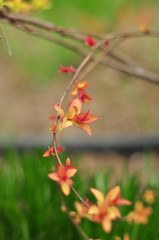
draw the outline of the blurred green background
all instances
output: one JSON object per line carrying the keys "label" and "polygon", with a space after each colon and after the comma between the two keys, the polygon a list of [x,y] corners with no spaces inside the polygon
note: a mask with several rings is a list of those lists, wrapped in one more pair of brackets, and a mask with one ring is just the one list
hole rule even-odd
{"label": "blurred green background", "polygon": [[[0,239],[3,240],[34,240],[50,240],[55,239],[64,240],[83,239],[74,228],[68,219],[67,214],[60,211],[61,205],[56,183],[50,180],[47,175],[51,170],[55,160],[51,158],[43,159],[41,149],[33,153],[24,152],[19,155],[14,151],[10,150],[5,155],[1,156],[0,167]],[[95,239],[99,238],[104,240],[109,239],[113,240],[115,236],[123,237],[124,232],[128,232],[131,240],[148,240],[151,238],[157,240],[159,235],[158,223],[159,219],[158,213],[159,209],[159,197],[158,193],[159,185],[159,180],[158,175],[153,166],[155,155],[151,153],[144,153],[141,160],[142,166],[139,170],[139,176],[135,173],[131,174],[126,167],[120,169],[121,173],[120,177],[117,177],[117,169],[113,169],[110,164],[106,163],[102,166],[102,162],[98,161],[98,167],[94,164],[94,173],[90,175],[89,168],[85,167],[84,170],[79,170],[74,179],[74,186],[83,197],[88,197],[91,201],[96,202],[89,190],[90,187],[98,188],[105,194],[109,188],[119,183],[121,187],[122,197],[132,201],[132,206],[126,206],[121,208],[122,216],[126,216],[129,211],[133,210],[135,200],[142,200],[143,191],[147,188],[154,189],[156,193],[155,203],[152,205],[153,213],[149,219],[149,224],[145,225],[135,224],[129,224],[123,221],[118,221],[113,224],[112,232],[109,235],[104,232],[99,224],[92,223],[87,220],[83,219],[80,225],[84,230],[88,236]],[[69,197],[65,197],[68,209],[74,211],[74,207],[73,202],[78,200],[72,192]],[[73,163],[80,169],[81,161],[81,157],[75,157]],[[67,155],[63,154],[60,160],[65,161]],[[98,155],[95,156],[99,159]]]}

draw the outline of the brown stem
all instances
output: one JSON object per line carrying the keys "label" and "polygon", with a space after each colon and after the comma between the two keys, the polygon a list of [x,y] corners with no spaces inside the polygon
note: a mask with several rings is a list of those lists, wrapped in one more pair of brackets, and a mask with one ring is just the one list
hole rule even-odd
{"label": "brown stem", "polygon": [[78,76],[84,67],[87,63],[92,57],[96,50],[103,45],[104,41],[100,41],[100,43],[99,41],[90,53],[89,53],[81,63],[75,73],[72,79],[68,85],[59,103],[59,106],[61,106],[65,97],[66,97],[68,91],[73,84],[75,82],[78,77]]}
{"label": "brown stem", "polygon": [[[96,45],[93,49],[86,57],[81,63],[77,69],[73,77],[69,83],[61,98],[59,104],[59,106],[60,108],[70,88],[76,80],[78,77],[80,73],[84,67],[91,58],[97,49],[103,45],[104,41],[101,41],[96,44]],[[61,164],[61,160],[60,159],[57,151],[56,136],[57,133],[55,131],[53,134],[53,145],[56,158],[59,164]],[[89,206],[84,200],[71,185],[71,187],[70,185],[72,191],[74,192],[77,197],[85,206],[89,208]],[[56,127],[57,125],[59,120],[59,116],[57,116],[56,123]]]}
{"label": "brown stem", "polygon": [[89,238],[82,229],[74,220],[71,216],[65,202],[63,195],[59,186],[59,185],[58,183],[58,188],[61,201],[62,206],[64,206],[65,210],[65,211],[67,214],[70,220],[79,233],[83,238],[83,239],[88,240],[89,240]]}
{"label": "brown stem", "polygon": [[[116,53],[114,49],[112,54],[112,52],[110,52],[110,55],[117,61],[114,61],[107,59],[106,58],[101,60],[101,64],[106,65],[106,66],[125,73],[129,75],[131,75],[141,79],[149,81],[156,84],[159,84],[159,75],[148,70],[140,67],[134,66],[134,64],[130,63],[131,60],[126,61],[123,54],[122,55],[122,60],[121,57],[120,58],[120,60],[118,55],[114,56],[115,52]],[[23,24],[19,25],[17,22],[15,26],[21,30],[26,31],[33,35],[49,40],[61,45],[74,51],[80,55],[84,57],[86,57],[88,53],[84,50],[81,48],[76,46],[71,43],[67,42],[67,41],[43,32],[37,31],[39,30],[32,29],[22,25]],[[97,57],[93,56],[92,55],[91,60],[93,60]],[[140,33],[139,32],[139,36],[145,36],[142,34],[140,35]],[[128,36],[130,37],[130,33]],[[155,34],[153,35],[157,35],[159,34]],[[128,64],[129,66],[129,67],[127,66]],[[124,64],[121,63],[126,63]]]}

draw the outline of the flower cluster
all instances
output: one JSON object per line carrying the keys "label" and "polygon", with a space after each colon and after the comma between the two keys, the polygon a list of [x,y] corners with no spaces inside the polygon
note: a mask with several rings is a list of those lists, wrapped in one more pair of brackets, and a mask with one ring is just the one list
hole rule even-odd
{"label": "flower cluster", "polygon": [[127,222],[131,223],[134,222],[138,224],[147,224],[148,222],[149,217],[152,213],[152,207],[148,206],[150,207],[144,207],[143,203],[141,201],[137,201],[135,204],[134,209],[134,211],[129,212],[129,213],[126,218]]}
{"label": "flower cluster", "polygon": [[[75,193],[81,202],[74,202],[75,210],[69,212],[65,205],[62,206],[62,210],[68,213],[73,220],[74,224],[79,224],[83,218],[89,219],[90,221],[101,224],[103,230],[107,233],[111,232],[114,220],[122,219],[120,210],[117,206],[126,205],[131,205],[130,201],[121,197],[121,191],[120,186],[116,186],[109,190],[105,196],[100,190],[94,188],[90,188],[91,193],[93,194],[96,199],[96,203],[91,202],[88,198],[84,201],[75,191],[72,186],[73,183],[72,178],[76,174],[77,170],[75,166],[71,165],[71,161],[67,157],[65,165],[59,159],[58,154],[64,150],[61,146],[56,149],[54,149],[55,146],[51,148],[49,146],[48,149],[43,155],[43,157],[48,157],[55,154],[59,164],[55,172],[48,174],[48,177],[52,180],[57,182],[60,186],[63,193],[68,196],[72,187]],[[62,65],[60,65],[61,69],[60,68],[59,73],[69,73],[67,74],[75,73],[74,77],[70,83],[75,85],[70,93],[73,97],[68,107],[68,111],[66,113],[61,106],[62,104],[62,99],[60,103],[54,104],[54,108],[57,112],[57,118],[53,115],[48,119],[52,120],[56,119],[56,121],[52,123],[50,129],[54,136],[55,136],[58,130],[60,132],[64,129],[72,126],[73,125],[83,130],[91,136],[92,134],[92,130],[89,124],[99,119],[94,115],[90,114],[90,111],[82,113],[82,108],[83,104],[89,104],[92,99],[87,95],[86,89],[88,86],[88,81],[76,81],[79,69],[76,70],[73,66],[65,67]],[[148,224],[148,219],[152,212],[152,208],[150,206],[146,207],[144,205],[141,201],[136,201],[134,209],[123,219],[130,223],[134,222],[140,224]],[[155,192],[152,190],[146,190],[143,196],[143,199],[146,203],[151,204],[155,201]],[[96,42],[94,39],[89,36],[88,35],[85,44],[92,48],[95,48]],[[123,240],[130,240],[129,236],[126,232],[123,237]],[[105,47],[109,47],[109,39],[104,42]],[[117,240],[121,240],[121,238],[117,236],[114,238]],[[64,99],[65,93],[63,97]]]}
{"label": "flower cluster", "polygon": [[99,189],[91,188],[90,190],[95,197],[97,201],[96,205],[92,203],[87,200],[88,204],[91,207],[87,208],[82,204],[75,202],[75,207],[77,212],[71,212],[71,215],[74,216],[76,222],[79,223],[82,217],[86,218],[94,222],[99,223],[101,224],[104,231],[108,233],[111,231],[112,227],[112,222],[117,219],[121,219],[121,214],[119,210],[116,206],[117,205],[131,205],[131,202],[127,200],[120,197],[121,192],[120,187],[121,186],[115,186],[115,187],[108,191],[105,197],[101,191],[97,190]]}
{"label": "flower cluster", "polygon": [[81,113],[82,108],[82,104],[79,98],[74,98],[76,99],[73,99],[69,106],[69,108],[68,113],[65,114],[62,108],[59,107],[58,104],[55,104],[54,107],[59,114],[60,116],[60,123],[58,128],[60,132],[61,131],[65,128],[67,128],[73,125],[73,124],[79,128],[80,128],[85,131],[91,136],[92,135],[92,131],[90,126],[88,125],[91,123],[97,120],[99,118],[89,113],[89,111],[86,113]]}
{"label": "flower cluster", "polygon": [[[130,212],[129,213],[126,217],[127,222],[131,223],[134,222],[138,224],[142,224],[146,225],[148,223],[150,215],[152,214],[152,208],[151,206],[147,206],[145,207],[143,202],[141,201],[137,201],[134,206],[134,210]],[[153,204],[155,200],[155,191],[151,189],[148,189],[144,191],[143,195],[143,199],[145,203],[149,204]]]}

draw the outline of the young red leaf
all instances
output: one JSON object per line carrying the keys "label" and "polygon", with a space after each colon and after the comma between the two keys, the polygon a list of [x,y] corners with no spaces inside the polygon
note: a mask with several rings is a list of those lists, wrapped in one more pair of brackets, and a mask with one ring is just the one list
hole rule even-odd
{"label": "young red leaf", "polygon": [[95,45],[96,41],[92,38],[89,36],[87,36],[87,38],[85,42],[85,44],[93,48]]}
{"label": "young red leaf", "polygon": [[67,73],[76,72],[76,69],[73,68],[73,66],[67,67],[62,66],[64,65],[60,65],[61,69],[60,68],[59,73]]}

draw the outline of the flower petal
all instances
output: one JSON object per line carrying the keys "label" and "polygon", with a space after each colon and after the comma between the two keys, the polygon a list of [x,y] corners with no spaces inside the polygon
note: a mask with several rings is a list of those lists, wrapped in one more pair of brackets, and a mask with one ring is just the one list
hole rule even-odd
{"label": "flower petal", "polygon": [[108,217],[104,217],[101,224],[104,231],[108,233],[111,232],[112,226],[112,222]]}
{"label": "flower petal", "polygon": [[[83,120],[84,123],[88,124],[97,120],[99,118],[94,115],[90,114],[88,114],[86,118],[86,119]],[[81,118],[85,115],[85,113],[82,113],[78,114],[78,117]]]}
{"label": "flower petal", "polygon": [[99,213],[99,208],[96,206],[91,206],[88,211],[88,214],[93,215],[98,215]]}
{"label": "flower petal", "polygon": [[76,174],[77,170],[78,169],[68,169],[67,171],[67,175],[69,178],[74,176]]}
{"label": "flower petal", "polygon": [[116,202],[117,205],[131,205],[132,204],[131,201],[127,200],[128,199],[119,198]]}
{"label": "flower petal", "polygon": [[64,182],[63,182],[60,184],[62,192],[67,196],[69,195],[70,191],[70,187],[68,183]]}
{"label": "flower petal", "polygon": [[63,109],[58,106],[58,104],[54,104],[54,107],[57,112],[58,112],[61,117],[63,117],[65,115]]}
{"label": "flower petal", "polygon": [[80,214],[84,213],[83,212],[83,206],[80,204],[82,203],[80,203],[76,201],[75,200],[74,205],[75,207],[77,212]]}
{"label": "flower petal", "polygon": [[[69,111],[68,118],[71,119],[75,116],[75,113],[78,114],[80,113],[82,108],[82,104],[80,100],[77,98],[73,99],[73,100],[70,105],[69,107]],[[77,112],[75,112],[75,107],[77,110]]]}
{"label": "flower petal", "polygon": [[106,195],[105,199],[107,199],[110,203],[115,204],[117,199],[119,199],[121,190],[120,191],[120,186],[118,186],[120,185],[116,186],[109,190],[107,194]]}
{"label": "flower petal", "polygon": [[76,84],[77,88],[84,89],[88,87],[88,81],[80,81],[82,82],[77,82]]}
{"label": "flower petal", "polygon": [[70,93],[72,96],[73,94],[73,96],[78,94],[78,88],[76,86],[75,89],[74,87]]}
{"label": "flower petal", "polygon": [[61,179],[62,179],[66,177],[67,177],[67,173],[65,168],[63,164],[60,164],[60,165],[57,170],[57,176]]}
{"label": "flower petal", "polygon": [[79,128],[83,129],[85,131],[91,136],[92,136],[92,131],[89,125],[87,124],[83,125],[83,126],[77,122],[72,121],[73,123],[74,124]]}
{"label": "flower petal", "polygon": [[91,137],[92,135],[92,131],[91,127],[87,124],[83,125],[85,126],[81,126],[81,130],[82,129],[87,132]]}
{"label": "flower petal", "polygon": [[65,166],[70,166],[71,164],[70,158],[67,158],[66,161]]}
{"label": "flower petal", "polygon": [[58,177],[56,172],[54,172],[49,174],[48,173],[48,177],[53,180],[57,182],[59,182],[59,177]]}
{"label": "flower petal", "polygon": [[124,235],[124,240],[130,240],[129,236],[126,232]]}
{"label": "flower petal", "polygon": [[108,215],[111,220],[114,220],[118,218],[121,218],[121,214],[118,208],[114,206],[112,206],[108,208]]}
{"label": "flower petal", "polygon": [[47,150],[43,155],[43,157],[49,157],[51,154],[50,150]]}
{"label": "flower petal", "polygon": [[102,204],[104,200],[104,194],[99,190],[94,188],[90,188],[90,190],[97,200],[100,206]]}
{"label": "flower petal", "polygon": [[61,127],[64,128],[66,128],[72,126],[73,123],[69,120],[68,121],[66,117],[64,117],[62,121]]}
{"label": "flower petal", "polygon": [[87,38],[85,42],[85,44],[93,48],[94,47],[96,42],[95,41],[94,39],[89,36],[87,36]]}

